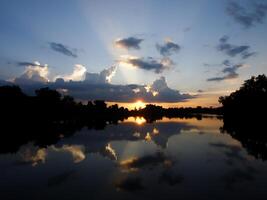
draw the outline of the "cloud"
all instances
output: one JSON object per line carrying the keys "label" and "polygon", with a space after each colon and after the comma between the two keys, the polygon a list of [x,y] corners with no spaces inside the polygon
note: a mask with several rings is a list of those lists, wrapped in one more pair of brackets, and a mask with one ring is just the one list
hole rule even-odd
{"label": "cloud", "polygon": [[72,73],[68,75],[60,75],[56,77],[56,82],[59,83],[63,81],[63,83],[66,81],[83,81],[87,83],[96,84],[103,84],[110,83],[112,78],[115,74],[116,70],[116,66],[113,66],[109,68],[103,70],[99,73],[93,73],[87,72],[87,70],[85,66],[78,64],[76,64]]}
{"label": "cloud", "polygon": [[77,50],[76,49],[72,49],[68,47],[67,46],[60,43],[50,42],[49,44],[51,49],[55,51],[63,54],[67,56],[74,57],[74,58],[78,57],[77,53],[76,52]]}
{"label": "cloud", "polygon": [[227,160],[228,164],[230,160],[236,160],[244,161],[246,160],[244,156],[242,156],[241,151],[242,149],[243,148],[237,145],[228,144],[222,143],[209,143],[209,145],[210,145],[217,148],[222,148],[227,150],[228,151],[224,152],[225,155],[229,160]]}
{"label": "cloud", "polygon": [[110,83],[112,78],[115,74],[117,68],[115,67],[117,66],[112,66],[112,67],[105,69],[99,73],[91,73],[87,72],[85,76],[85,82],[95,84],[101,84]]}
{"label": "cloud", "polygon": [[244,7],[239,4],[236,2],[231,1],[231,2],[228,3],[226,9],[227,14],[232,17],[235,21],[243,26],[243,27],[248,28],[260,23],[263,23],[263,21],[266,16],[267,10],[267,6],[266,2],[262,3],[256,2],[251,3],[250,7]]}
{"label": "cloud", "polygon": [[78,99],[83,100],[89,100],[102,99],[107,101],[120,102],[134,102],[141,99],[147,102],[179,102],[184,101],[195,97],[188,94],[182,94],[177,90],[172,89],[168,87],[165,79],[166,78],[162,77],[156,80],[150,85],[140,85],[136,84],[124,85],[115,85],[107,83],[101,82],[97,82],[77,81],[65,82],[60,84],[56,82],[57,83],[49,83],[50,87],[55,89],[62,88],[66,89],[68,91],[69,95],[73,96]]}
{"label": "cloud", "polygon": [[226,75],[218,77],[215,77],[207,79],[207,81],[221,81],[229,79],[234,79],[238,77],[240,75],[237,72],[238,69],[245,66],[244,64],[237,64],[233,65],[229,62],[231,61],[226,60],[222,62],[224,63],[223,64],[228,67],[225,67],[222,71],[222,73],[226,74]]}
{"label": "cloud", "polygon": [[154,155],[148,155],[143,157],[137,158],[136,157],[121,161],[119,166],[125,169],[136,169],[150,167],[155,166],[161,164],[163,164],[166,159],[165,155],[161,152],[159,152]]}
{"label": "cloud", "polygon": [[169,170],[164,170],[166,171],[163,171],[159,178],[159,183],[166,183],[170,185],[170,186],[174,186],[175,185],[180,184],[184,181],[184,177],[180,175],[176,175],[176,174]]}
{"label": "cloud", "polygon": [[86,73],[87,70],[86,69],[83,65],[77,64],[74,67],[74,69],[72,73],[68,75],[59,76],[56,78],[62,78],[66,81],[71,81],[69,80],[76,81],[84,80]]}
{"label": "cloud", "polygon": [[[134,102],[138,100],[142,100],[146,102],[180,102],[185,101],[196,97],[191,95],[182,93],[178,90],[174,89],[168,87],[166,79],[163,76],[157,79],[151,84],[144,85],[138,84],[121,85],[111,84],[111,80],[116,71],[117,66],[112,66],[103,70],[99,73],[93,73],[87,72],[85,66],[76,64],[72,73],[68,75],[60,75],[50,79],[53,81],[48,81],[49,70],[48,66],[42,67],[38,65],[34,66],[27,66],[24,73],[20,76],[14,79],[14,81],[10,82],[5,81],[4,83],[15,84],[19,85],[26,94],[33,95],[36,89],[43,87],[48,87],[63,93],[65,95],[70,95],[79,100],[86,100],[84,101],[100,99],[106,101],[121,102]],[[168,60],[163,62],[169,62]]]}
{"label": "cloud", "polygon": [[136,50],[140,49],[140,43],[144,40],[139,38],[133,37],[129,37],[127,38],[122,39],[118,39],[115,41],[115,45],[120,48],[129,49],[138,49]]}
{"label": "cloud", "polygon": [[183,94],[178,90],[172,89],[168,87],[165,77],[161,77],[153,82],[151,85],[140,85],[136,84],[124,85],[119,85],[111,84],[110,81],[115,72],[116,67],[113,66],[99,73],[91,74],[93,73],[84,72],[85,76],[85,79],[77,81],[73,81],[72,79],[65,79],[68,81],[64,81],[63,76],[58,76],[55,81],[47,82],[41,82],[25,81],[17,81],[20,77],[15,79],[17,84],[23,89],[23,91],[29,94],[34,94],[35,90],[41,87],[48,87],[60,91],[64,91],[64,93],[72,96],[77,99],[82,100],[90,100],[101,99],[106,101],[119,102],[134,102],[141,99],[146,102],[181,102],[196,97],[188,94]]}
{"label": "cloud", "polygon": [[224,36],[219,40],[220,44],[218,45],[217,46],[217,50],[223,52],[229,56],[234,57],[238,55],[239,55],[244,59],[246,59],[250,57],[251,56],[255,55],[255,52],[250,52],[250,46],[246,45],[236,46],[238,45],[233,45],[229,43],[228,42],[229,38],[228,36]]}
{"label": "cloud", "polygon": [[37,66],[44,67],[47,65],[41,65],[40,62],[36,61],[34,62],[18,62],[16,63],[18,67],[19,66],[24,66],[22,67],[29,66]]}
{"label": "cloud", "polygon": [[184,32],[188,32],[191,31],[192,28],[191,27],[187,27],[183,29]]}
{"label": "cloud", "polygon": [[172,60],[168,58],[162,58],[161,60],[157,60],[151,57],[146,58],[140,57],[126,56],[128,57],[123,58],[118,62],[122,65],[124,65],[134,67],[150,71],[153,71],[158,74],[158,73],[162,73],[165,69],[168,69],[174,64]]}
{"label": "cloud", "polygon": [[177,44],[169,40],[168,40],[162,45],[156,44],[156,47],[159,52],[162,56],[170,56],[175,53],[178,53],[181,47]]}
{"label": "cloud", "polygon": [[45,163],[47,155],[47,152],[45,148],[41,148],[39,149],[35,147],[27,148],[22,147],[20,151],[20,155],[22,159],[23,162],[27,163],[31,163],[33,167],[41,163]]}
{"label": "cloud", "polygon": [[78,163],[82,161],[86,158],[85,153],[85,149],[83,145],[64,145],[61,147],[56,147],[53,145],[46,148],[38,148],[34,146],[28,145],[23,147],[22,147],[19,153],[20,153],[21,157],[23,162],[27,163],[31,163],[34,167],[35,166],[41,163],[45,163],[47,156],[49,153],[50,152],[54,152],[67,153],[71,154],[74,163]]}
{"label": "cloud", "polygon": [[[27,63],[31,65],[26,66],[26,68],[24,72],[21,76],[14,79],[14,83],[19,84],[31,84],[32,82],[45,83],[49,81],[48,76],[49,72],[48,65],[42,65],[37,61],[33,63]],[[26,64],[26,62],[22,63],[20,64]]]}
{"label": "cloud", "polygon": [[146,188],[143,186],[142,179],[139,177],[128,177],[124,178],[116,183],[115,185],[117,189],[123,190],[131,192],[134,192],[139,190],[143,190]]}
{"label": "cloud", "polygon": [[58,175],[48,178],[48,185],[49,187],[53,186],[57,186],[61,184],[66,183],[66,181],[68,181],[71,177],[72,176],[74,175],[76,171],[72,170],[70,170],[65,172],[64,172]]}
{"label": "cloud", "polygon": [[115,148],[114,150],[109,142],[105,147],[106,152],[110,154],[110,155],[113,159],[118,160],[118,157],[116,153]]}
{"label": "cloud", "polygon": [[78,163],[82,161],[86,158],[85,154],[85,150],[84,146],[80,145],[63,145],[63,146],[58,148],[54,146],[50,147],[53,148],[51,149],[57,152],[66,152],[71,154],[73,159],[74,164],[75,163]]}

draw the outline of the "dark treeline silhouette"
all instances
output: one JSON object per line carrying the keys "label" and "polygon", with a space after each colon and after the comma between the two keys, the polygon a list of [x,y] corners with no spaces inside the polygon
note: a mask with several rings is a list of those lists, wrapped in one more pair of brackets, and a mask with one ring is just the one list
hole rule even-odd
{"label": "dark treeline silhouette", "polygon": [[74,101],[73,97],[67,95],[63,97],[58,91],[47,88],[38,89],[35,96],[29,96],[23,93],[19,86],[0,86],[0,102],[1,116],[0,114],[1,128],[0,153],[9,152],[16,152],[21,145],[31,141],[40,146],[44,146],[55,143],[62,137],[70,136],[83,127],[98,129],[102,129],[108,124],[116,124],[120,121],[122,121],[130,116],[142,116],[150,123],[163,117],[195,117],[201,120],[201,113],[212,114],[219,113],[219,109],[196,107],[198,108],[170,108],[166,109],[155,105],[148,105],[143,109],[130,111],[126,108],[120,107],[116,104],[108,107],[104,101],[100,100],[90,101],[86,104]]}
{"label": "dark treeline silhouette", "polygon": [[220,97],[218,102],[222,103],[223,118],[224,124],[221,131],[231,134],[233,138],[239,140],[249,153],[258,158],[265,160],[267,159],[267,136],[266,132],[267,90],[267,77],[264,75],[260,75],[256,77],[252,77],[244,82],[240,89],[232,93],[228,96]]}
{"label": "dark treeline silhouette", "polygon": [[163,108],[160,106],[155,105],[151,104],[147,104],[145,108],[131,111],[131,116],[143,116],[149,124],[150,123],[161,119],[164,117],[172,118],[176,117],[183,118],[192,118],[192,117],[196,118],[200,120],[202,119],[203,114],[219,115],[222,114],[220,106],[219,108],[207,107],[203,107],[199,106],[195,108],[190,107],[172,108]]}
{"label": "dark treeline silhouette", "polygon": [[219,102],[223,105],[222,109],[225,116],[237,116],[239,117],[246,116],[246,118],[251,115],[256,116],[266,116],[266,112],[267,92],[267,79],[265,75],[260,75],[256,77],[254,77],[254,76],[244,82],[244,83],[240,88],[240,89],[232,93],[228,96],[223,96],[219,98]]}
{"label": "dark treeline silhouette", "polygon": [[45,87],[36,91],[36,96],[28,96],[24,94],[18,86],[2,86],[0,89],[0,106],[1,114],[0,118],[1,124],[1,129],[0,152],[16,152],[21,145],[31,141],[40,146],[44,146],[55,143],[57,141],[63,136],[71,135],[76,131],[85,126],[89,128],[102,129],[108,124],[113,124],[128,117],[129,110],[115,105],[108,107],[104,101],[97,100],[92,102],[90,101],[85,105],[75,102],[73,98],[69,96],[63,96],[58,92]]}
{"label": "dark treeline silhouette", "polygon": [[131,116],[141,116],[145,118],[148,123],[167,117],[170,118],[175,117],[190,118],[194,117],[200,120],[204,114],[223,114],[223,118],[224,124],[221,130],[230,134],[241,142],[248,152],[258,158],[267,159],[267,136],[265,133],[267,89],[267,79],[265,75],[259,75],[244,82],[240,89],[232,93],[228,96],[220,97],[219,100],[223,107],[213,108],[205,108],[201,107],[191,108],[164,108],[160,106],[149,104],[143,109],[136,110],[128,110],[127,108],[119,107],[117,104],[109,106],[102,100],[88,101],[87,105],[74,101],[73,96],[62,96],[58,91],[47,88],[38,89],[35,96],[29,96],[23,93],[21,89],[17,86],[0,86],[0,104],[1,116],[0,114],[1,128],[0,153],[16,152],[20,146],[29,142],[34,142],[36,145],[44,147],[48,145],[56,143],[60,138],[70,136],[83,127],[98,129],[102,129],[108,124],[115,124]]}

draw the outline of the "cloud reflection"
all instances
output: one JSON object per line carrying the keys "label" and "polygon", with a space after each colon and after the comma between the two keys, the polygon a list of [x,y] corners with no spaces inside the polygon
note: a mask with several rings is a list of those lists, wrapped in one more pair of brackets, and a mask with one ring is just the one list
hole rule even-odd
{"label": "cloud reflection", "polygon": [[61,147],[55,147],[54,145],[50,146],[47,148],[43,148],[33,147],[32,144],[30,144],[21,148],[20,153],[21,157],[23,162],[27,163],[31,163],[32,166],[35,166],[41,163],[45,163],[47,158],[48,154],[55,152],[59,152],[64,153],[66,152],[71,154],[73,159],[74,164],[75,163],[78,163],[84,160],[85,158],[86,157],[84,151],[85,153],[84,147],[81,145],[64,145]]}

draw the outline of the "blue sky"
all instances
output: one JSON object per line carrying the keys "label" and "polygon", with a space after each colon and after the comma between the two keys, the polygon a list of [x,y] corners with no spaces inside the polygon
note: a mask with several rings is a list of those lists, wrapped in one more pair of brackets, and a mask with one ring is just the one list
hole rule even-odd
{"label": "blue sky", "polygon": [[[2,0],[0,8],[0,23],[1,27],[0,36],[0,79],[12,81],[29,70],[29,66],[21,63],[32,63],[32,71],[34,67],[34,62],[38,61],[41,66],[48,64],[46,78],[52,83],[56,78],[61,77],[68,81],[66,77],[72,74],[75,65],[82,65],[87,73],[99,73],[103,70],[113,65],[117,66],[112,78],[107,84],[118,85],[136,84],[140,85],[149,84],[163,76],[170,89],[198,96],[187,101],[204,100],[212,106],[217,103],[216,98],[238,88],[243,81],[251,76],[266,73],[267,39],[266,35],[267,29],[266,15],[267,11],[267,3],[263,1],[193,0],[172,0],[168,1],[158,0],[134,0],[112,1],[90,0],[84,1],[64,0],[48,0],[44,1],[34,0]],[[116,45],[119,40],[127,42],[129,38],[140,39],[139,48]],[[152,60],[159,64],[163,64],[163,58],[169,62],[159,71],[155,71],[154,65],[142,65],[141,61],[145,64],[151,64]],[[171,43],[179,46],[175,49],[168,49],[168,55],[162,55],[158,47],[165,47]],[[222,37],[228,38],[225,43],[219,42]],[[219,48],[223,44],[227,44],[226,48]],[[24,78],[31,78],[27,72]],[[231,68],[230,70],[223,72],[224,68]],[[72,57],[68,52],[74,53]],[[245,54],[249,57],[242,58]],[[226,64],[221,64],[227,60]]]}

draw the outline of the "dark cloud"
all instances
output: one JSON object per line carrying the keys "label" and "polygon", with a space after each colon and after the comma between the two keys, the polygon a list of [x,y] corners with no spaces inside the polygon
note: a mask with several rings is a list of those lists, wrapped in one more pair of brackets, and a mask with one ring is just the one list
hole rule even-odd
{"label": "dark cloud", "polygon": [[228,150],[224,152],[225,156],[229,159],[234,160],[244,161],[246,160],[241,154],[242,147],[235,145],[228,144],[222,143],[210,143],[210,145],[214,147],[223,149]]}
{"label": "dark cloud", "polygon": [[266,17],[267,9],[267,3],[265,2],[260,3],[258,2],[249,2],[252,3],[248,6],[250,7],[244,7],[239,4],[236,2],[231,1],[231,2],[228,3],[226,10],[227,14],[232,17],[235,21],[243,26],[243,27],[248,28],[249,28],[259,23],[263,23],[264,18]]}
{"label": "dark cloud", "polygon": [[162,56],[170,56],[175,53],[178,53],[181,47],[177,44],[171,41],[167,41],[162,45],[156,44],[156,47],[159,52]]}
{"label": "dark cloud", "polygon": [[219,40],[220,44],[217,46],[217,50],[223,52],[229,56],[234,57],[238,55],[239,55],[244,59],[245,59],[253,55],[255,55],[255,52],[250,52],[250,46],[246,45],[236,46],[238,45],[233,45],[228,42],[229,38],[228,36],[224,36]]}
{"label": "dark cloud", "polygon": [[64,183],[70,179],[72,175],[76,173],[75,172],[74,170],[69,170],[71,171],[64,172],[58,175],[52,177],[48,179],[48,186],[50,187],[57,186]]}
{"label": "dark cloud", "polygon": [[133,57],[129,57],[120,61],[123,63],[130,64],[131,66],[146,70],[150,71],[154,71],[156,73],[162,73],[165,69],[169,69],[174,63],[173,62],[170,58],[162,58],[161,60],[157,60],[151,57],[145,58]]}
{"label": "dark cloud", "polygon": [[142,182],[142,179],[139,177],[127,177],[121,180],[116,183],[115,184],[116,188],[120,189],[121,190],[129,191],[130,192],[134,192],[140,190],[144,190],[145,188]]}
{"label": "dark cloud", "polygon": [[140,49],[140,43],[144,40],[139,38],[133,37],[127,37],[129,38],[119,39],[115,41],[116,46],[121,47],[119,48],[132,49]]}
{"label": "dark cloud", "polygon": [[229,60],[224,60],[222,64],[226,66],[230,66],[231,64]]}
{"label": "dark cloud", "polygon": [[74,57],[74,58],[78,57],[76,50],[77,51],[76,49],[72,49],[68,47],[67,46],[60,43],[50,42],[49,44],[51,49],[58,52],[63,54],[67,56]]}
{"label": "dark cloud", "polygon": [[184,177],[180,175],[176,175],[176,174],[169,170],[167,170],[163,172],[160,176],[158,181],[160,182],[158,183],[166,183],[171,186],[178,185],[176,184],[180,184],[184,181]]}
{"label": "dark cloud", "polygon": [[136,169],[149,167],[154,166],[161,164],[163,164],[166,159],[165,155],[161,152],[159,152],[154,155],[148,155],[143,157],[137,158],[135,158],[129,161],[124,163],[125,164],[121,164],[121,167],[129,169]]}
{"label": "dark cloud", "polygon": [[40,65],[40,63],[38,62],[17,62],[17,64],[16,62],[17,66],[23,66],[21,67],[32,66],[36,66],[36,65],[41,67],[45,67],[45,65]]}
{"label": "dark cloud", "polygon": [[228,60],[224,60],[226,61],[223,61],[223,63],[226,67],[222,70],[222,73],[226,74],[223,76],[210,78],[206,80],[208,81],[222,81],[224,80],[237,78],[240,75],[237,72],[238,69],[244,66],[244,64],[238,64],[232,65]]}
{"label": "dark cloud", "polygon": [[185,27],[183,31],[185,32],[187,32],[191,31],[192,28],[191,27],[187,27],[186,28]]}
{"label": "dark cloud", "polygon": [[167,86],[166,81],[164,77],[157,80],[151,85],[151,89],[147,90],[147,85],[123,85],[103,84],[94,84],[89,82],[83,81],[77,81],[64,82],[63,84],[49,83],[50,87],[55,89],[60,88],[64,88],[68,90],[68,94],[78,99],[84,100],[88,100],[101,99],[108,101],[121,102],[133,102],[139,99],[148,102],[179,102],[194,98],[195,97],[188,94],[182,94],[177,90],[172,89]]}
{"label": "dark cloud", "polygon": [[23,74],[15,78],[11,83],[19,85],[28,95],[33,95],[35,90],[44,87],[48,87],[62,92],[62,93],[70,95],[79,100],[86,100],[84,101],[99,99],[107,101],[120,102],[134,102],[141,99],[146,102],[180,102],[185,101],[196,97],[189,94],[183,94],[178,90],[172,89],[168,87],[165,77],[161,77],[153,82],[151,85],[140,85],[136,84],[124,85],[119,85],[111,84],[111,80],[116,71],[116,65],[103,70],[99,73],[88,73],[86,67],[78,64],[74,66],[74,69],[72,73],[67,75],[60,75],[55,77],[50,80],[48,79],[49,69],[46,64],[43,68],[37,61],[35,66],[26,66]]}
{"label": "dark cloud", "polygon": [[222,180],[224,183],[226,188],[232,190],[234,185],[238,183],[240,184],[241,183],[253,181],[255,178],[255,173],[249,168],[245,169],[235,168],[234,169],[227,173],[223,176],[222,175]]}
{"label": "dark cloud", "polygon": [[[110,81],[115,71],[115,67],[111,67],[102,71],[99,73],[90,73],[83,70],[74,70],[73,74],[67,76],[67,79],[59,76],[55,81],[48,81],[47,75],[49,71],[47,66],[43,68],[36,66],[31,66],[26,68],[25,72],[20,76],[15,79],[14,83],[18,84],[25,92],[32,95],[37,88],[44,87],[49,87],[60,91],[64,91],[64,94],[70,95],[79,100],[90,100],[101,99],[106,101],[123,102],[133,102],[140,99],[147,102],[181,102],[196,97],[188,94],[183,94],[178,90],[169,88],[167,84],[166,79],[162,77],[156,80],[150,85],[140,85],[136,84],[126,85],[118,85],[110,84]],[[86,78],[78,80],[76,76]],[[77,73],[81,71],[82,73]]]}
{"label": "dark cloud", "polygon": [[257,55],[256,54],[256,52],[245,52],[242,54],[242,58],[245,59],[251,56]]}

